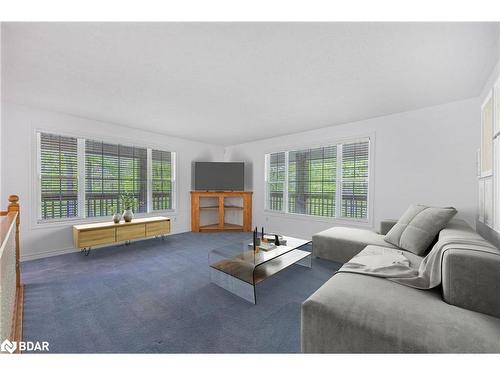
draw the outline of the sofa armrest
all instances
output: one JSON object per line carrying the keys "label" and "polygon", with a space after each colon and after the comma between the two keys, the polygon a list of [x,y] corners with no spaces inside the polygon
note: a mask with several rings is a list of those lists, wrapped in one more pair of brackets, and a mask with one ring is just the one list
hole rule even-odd
{"label": "sofa armrest", "polygon": [[386,235],[397,222],[399,220],[395,220],[387,219],[386,220],[382,220],[380,223],[380,229],[379,233],[383,235]]}
{"label": "sofa armrest", "polygon": [[500,318],[500,254],[466,249],[450,249],[444,253],[442,267],[442,276],[443,298],[447,303],[470,310],[487,314]]}

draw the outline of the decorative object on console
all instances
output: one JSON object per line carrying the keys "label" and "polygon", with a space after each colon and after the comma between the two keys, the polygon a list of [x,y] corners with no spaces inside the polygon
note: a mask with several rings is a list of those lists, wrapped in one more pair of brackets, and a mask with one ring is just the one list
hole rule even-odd
{"label": "decorative object on console", "polygon": [[131,222],[134,216],[133,212],[133,208],[135,204],[135,199],[133,195],[129,194],[124,194],[120,196],[121,205],[124,210],[122,215],[125,222]]}
{"label": "decorative object on console", "polygon": [[115,224],[118,224],[120,222],[121,218],[121,214],[117,212],[116,206],[112,205],[114,206],[110,206],[109,209],[111,210],[112,214],[112,219]]}
{"label": "decorative object on console", "polygon": [[130,209],[126,209],[123,213],[123,217],[125,222],[131,222],[134,216],[133,211]]}

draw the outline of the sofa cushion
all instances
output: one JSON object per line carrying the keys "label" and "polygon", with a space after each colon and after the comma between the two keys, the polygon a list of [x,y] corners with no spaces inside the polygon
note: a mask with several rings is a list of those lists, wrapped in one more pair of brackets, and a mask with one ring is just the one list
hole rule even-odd
{"label": "sofa cushion", "polygon": [[313,246],[313,255],[317,257],[343,263],[348,261],[362,250],[368,245],[375,245],[393,248],[398,248],[384,241],[384,236],[369,230],[345,227],[334,227],[318,233],[312,236]]}
{"label": "sofa cushion", "polygon": [[302,304],[301,337],[302,351],[308,353],[415,353],[419,352],[436,353],[500,353],[500,319],[468,310],[444,303],[439,290],[421,290],[407,287],[381,278],[349,273],[340,273],[335,275]]}
{"label": "sofa cushion", "polygon": [[450,207],[446,208],[432,207],[421,205],[411,205],[387,234],[383,239],[387,242],[418,255],[423,255],[441,229],[443,229],[457,212],[454,208]]}

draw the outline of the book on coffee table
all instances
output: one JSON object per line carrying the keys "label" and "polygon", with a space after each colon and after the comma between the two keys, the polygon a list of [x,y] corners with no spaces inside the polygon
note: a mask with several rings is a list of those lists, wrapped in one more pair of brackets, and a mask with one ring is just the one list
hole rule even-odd
{"label": "book on coffee table", "polygon": [[[267,251],[275,249],[277,247],[274,243],[268,242],[259,242],[261,243],[257,246],[260,250]],[[249,249],[253,249],[253,243],[249,243],[248,245]]]}

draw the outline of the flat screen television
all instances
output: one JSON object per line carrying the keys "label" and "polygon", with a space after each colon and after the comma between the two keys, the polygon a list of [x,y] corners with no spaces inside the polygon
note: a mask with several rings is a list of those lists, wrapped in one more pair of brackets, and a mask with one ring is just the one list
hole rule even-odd
{"label": "flat screen television", "polygon": [[194,162],[194,190],[231,191],[244,191],[244,162]]}

